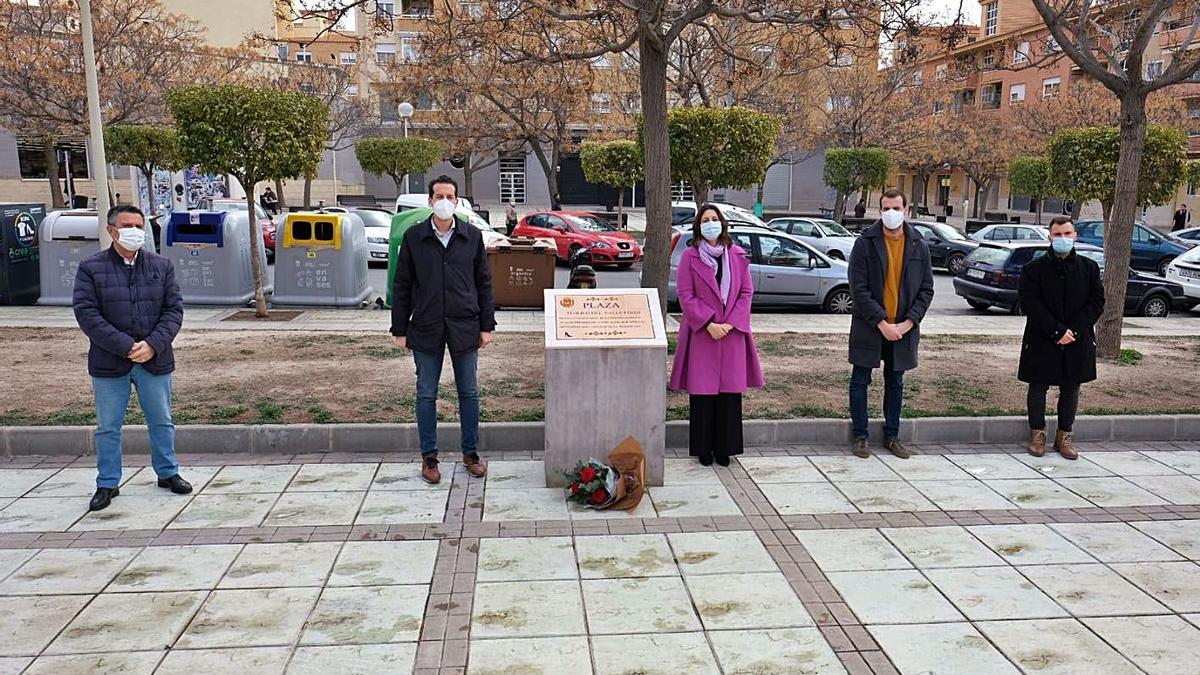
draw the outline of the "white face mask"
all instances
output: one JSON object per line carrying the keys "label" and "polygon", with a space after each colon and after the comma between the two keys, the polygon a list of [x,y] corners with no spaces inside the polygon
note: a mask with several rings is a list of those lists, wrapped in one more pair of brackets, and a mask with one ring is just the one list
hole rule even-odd
{"label": "white face mask", "polygon": [[122,247],[129,251],[136,251],[142,248],[146,240],[146,234],[143,229],[134,227],[129,227],[118,230],[118,241]]}
{"label": "white face mask", "polygon": [[881,214],[881,219],[885,227],[891,230],[895,230],[901,227],[905,220],[903,212],[895,210],[886,210]]}
{"label": "white face mask", "polygon": [[701,234],[703,238],[711,242],[715,242],[721,235],[723,228],[720,221],[703,221],[700,226]]}
{"label": "white face mask", "polygon": [[453,217],[457,205],[451,200],[446,198],[442,198],[433,203],[433,209],[436,217],[442,220],[448,220]]}

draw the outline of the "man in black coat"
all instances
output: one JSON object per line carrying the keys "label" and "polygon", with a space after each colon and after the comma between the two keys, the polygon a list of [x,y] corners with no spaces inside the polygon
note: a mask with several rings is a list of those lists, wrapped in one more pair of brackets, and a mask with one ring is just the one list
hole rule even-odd
{"label": "man in black coat", "polygon": [[1072,443],[1072,429],[1077,410],[1081,384],[1096,379],[1096,352],[1094,326],[1104,309],[1104,293],[1099,265],[1095,261],[1074,252],[1076,229],[1068,216],[1057,216],[1050,221],[1051,250],[1023,266],[1020,277],[1019,292],[1020,305],[1027,317],[1019,365],[1019,380],[1029,384],[1027,399],[1028,417],[1031,430],[1028,452],[1037,458],[1044,455],[1047,437],[1045,414],[1047,392],[1050,386],[1059,386],[1057,429],[1054,447],[1063,457],[1073,460],[1079,456]]}
{"label": "man in black coat", "polygon": [[137,389],[139,403],[147,423],[152,462],[160,486],[180,495],[190,493],[193,487],[181,478],[175,458],[174,426],[171,414],[171,375],[175,368],[172,343],[182,326],[183,302],[170,260],[145,247],[145,223],[142,211],[133,205],[117,205],[107,213],[107,229],[114,242],[111,247],[81,261],[75,280],[72,305],[78,324],[89,339],[88,370],[93,382],[97,423],[95,438],[98,470],[96,491],[89,505],[92,511],[105,509],[118,494],[121,481],[121,448],[122,428],[133,386]]}
{"label": "man in black coat", "polygon": [[1180,204],[1174,214],[1172,232],[1179,231],[1187,228],[1190,221],[1190,214],[1185,204]]}
{"label": "man in black coat", "polygon": [[431,485],[440,482],[438,463],[437,418],[436,404],[445,351],[449,348],[458,396],[463,462],[471,476],[483,477],[487,467],[478,454],[478,444],[480,407],[477,383],[478,350],[490,345],[496,325],[491,275],[481,232],[469,223],[456,218],[457,182],[445,175],[430,182],[429,197],[434,213],[428,220],[408,228],[401,242],[394,279],[391,332],[398,348],[412,350],[417,374],[417,418],[423,464],[421,477]]}
{"label": "man in black coat", "polygon": [[856,240],[849,259],[849,283],[854,302],[849,339],[849,360],[853,367],[849,390],[853,437],[851,452],[861,458],[867,458],[868,425],[867,394],[873,371],[883,362],[885,385],[883,446],[894,455],[905,460],[911,454],[898,440],[903,394],[903,372],[917,367],[920,325],[933,299],[934,285],[929,250],[920,233],[905,222],[908,209],[906,196],[898,190],[891,189],[884,192],[880,200],[881,220],[870,227]]}

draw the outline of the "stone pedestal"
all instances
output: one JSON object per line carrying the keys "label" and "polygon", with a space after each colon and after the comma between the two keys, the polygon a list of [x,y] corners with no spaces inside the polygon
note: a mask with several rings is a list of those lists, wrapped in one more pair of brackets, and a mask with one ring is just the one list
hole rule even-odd
{"label": "stone pedestal", "polygon": [[[642,445],[646,456],[646,483],[651,486],[662,486],[666,422],[666,336],[656,292],[652,289],[618,289],[606,294],[593,291],[546,290],[545,413],[545,440],[544,463],[547,487],[566,487],[565,471],[592,457],[604,460],[609,452],[631,435]],[[618,310],[615,318],[603,319],[604,309],[597,310],[597,326],[592,336],[566,338],[555,312],[556,304],[569,297],[569,302],[586,302],[592,298],[622,296],[616,304],[627,306],[640,301],[633,296],[645,297],[644,318],[652,326],[639,328],[629,309]],[[588,334],[577,322],[572,329]]]}

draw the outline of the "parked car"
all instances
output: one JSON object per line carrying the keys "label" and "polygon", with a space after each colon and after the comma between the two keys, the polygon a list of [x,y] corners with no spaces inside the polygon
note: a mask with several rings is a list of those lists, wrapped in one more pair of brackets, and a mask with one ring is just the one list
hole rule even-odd
{"label": "parked car", "polygon": [[[1049,248],[1042,242],[1021,242],[1001,243],[984,243],[968,257],[965,270],[953,280],[956,294],[964,298],[971,307],[982,311],[994,306],[1018,314],[1022,313],[1019,298],[1019,278],[1023,266],[1039,256],[1047,254]],[[1130,269],[1125,308],[1125,314],[1152,317],[1166,317],[1174,310],[1186,310],[1190,305],[1182,285]],[[1076,244],[1076,253],[1094,259],[1103,268],[1104,254],[1102,249],[1088,244]]]}
{"label": "parked car", "polygon": [[1175,259],[1168,267],[1165,275],[1167,279],[1182,286],[1190,308],[1200,305],[1200,247],[1195,247]]}
{"label": "parked car", "polygon": [[[1130,265],[1133,269],[1156,273],[1160,276],[1164,276],[1169,265],[1173,260],[1188,250],[1187,246],[1176,242],[1154,231],[1142,222],[1136,222],[1134,226]],[[1077,221],[1075,225],[1079,241],[1103,248],[1105,223],[1099,220]]]}
{"label": "parked car", "polygon": [[969,235],[970,239],[980,242],[1003,241],[1033,241],[1048,242],[1050,238],[1048,230],[1043,227],[1031,225],[1008,224],[991,224]]}
{"label": "parked car", "polygon": [[924,237],[930,252],[932,266],[944,268],[952,274],[957,274],[963,270],[968,256],[978,247],[979,243],[969,239],[955,228],[943,223],[920,221],[909,221],[911,225]]}
{"label": "parked car", "polygon": [[767,224],[770,228],[793,235],[810,244],[833,259],[847,260],[853,247],[856,236],[834,220],[815,218],[783,217],[770,220]]}
{"label": "parked car", "polygon": [[627,269],[642,259],[642,246],[628,232],[618,229],[600,217],[585,212],[567,211],[543,211],[526,215],[519,220],[512,233],[513,237],[549,238],[555,241],[559,260],[570,264],[581,251],[588,250],[593,265],[615,265],[621,269]]}
{"label": "parked car", "polygon": [[[727,220],[743,222],[762,227],[767,227],[766,223],[752,212],[732,204],[713,202],[712,204],[718,208]],[[691,225],[696,217],[698,205],[693,201],[672,202],[672,219],[673,225]]]}
{"label": "parked car", "polygon": [[328,207],[322,211],[329,213],[348,213],[356,215],[361,219],[364,225],[367,241],[367,258],[368,266],[382,265],[386,266],[388,262],[392,212],[385,209],[365,207],[359,208],[335,207]]}
{"label": "parked car", "polygon": [[1200,227],[1193,227],[1169,233],[1167,236],[1172,240],[1189,248],[1193,247],[1200,246]]}
{"label": "parked car", "polygon": [[[257,202],[255,208],[256,217],[262,230],[266,257],[269,264],[274,262],[276,243],[277,226],[270,216]],[[245,200],[225,198],[214,198],[200,205],[208,210],[221,212],[246,211],[247,205]]]}
{"label": "parked car", "polygon": [[[757,227],[732,227],[730,233],[736,243],[746,250],[751,262],[750,268],[754,287],[753,306],[818,307],[827,313],[848,314],[853,308],[853,301],[849,288],[847,263],[829,258],[810,245],[792,235]],[[676,289],[676,275],[679,263],[686,248],[692,241],[693,233],[690,228],[676,226],[672,244],[672,252],[667,301],[674,306],[678,304]]]}

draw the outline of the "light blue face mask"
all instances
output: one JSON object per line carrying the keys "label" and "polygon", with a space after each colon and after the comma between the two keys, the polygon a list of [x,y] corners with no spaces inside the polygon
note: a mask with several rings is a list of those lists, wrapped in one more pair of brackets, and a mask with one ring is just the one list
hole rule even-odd
{"label": "light blue face mask", "polygon": [[1073,249],[1075,242],[1074,238],[1062,236],[1057,237],[1053,237],[1051,241],[1052,250],[1059,255],[1068,255]]}
{"label": "light blue face mask", "polygon": [[723,229],[722,224],[718,221],[706,221],[701,223],[700,229],[702,237],[711,242],[719,238]]}

